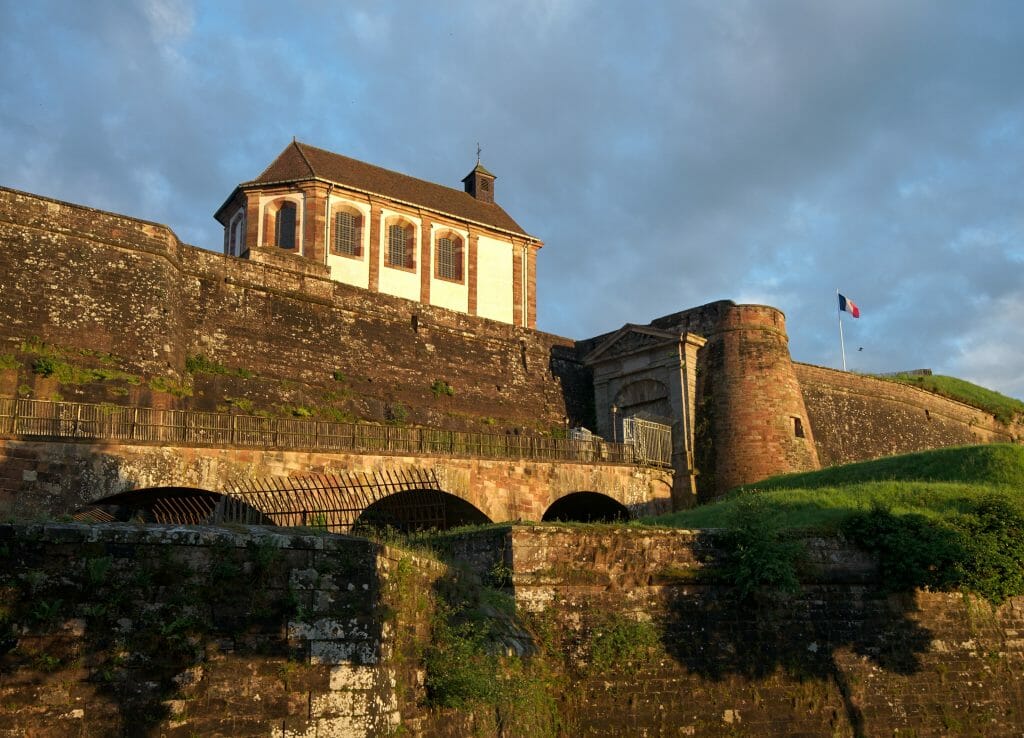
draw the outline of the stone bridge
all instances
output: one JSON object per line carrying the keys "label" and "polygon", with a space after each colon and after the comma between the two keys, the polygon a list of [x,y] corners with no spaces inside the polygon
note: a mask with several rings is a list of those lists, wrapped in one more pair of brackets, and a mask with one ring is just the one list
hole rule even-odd
{"label": "stone bridge", "polygon": [[672,470],[622,463],[556,460],[494,459],[405,453],[325,452],[218,446],[180,445],[91,440],[31,439],[20,437],[0,439],[0,517],[64,516],[101,499],[135,490],[182,488],[221,492],[245,486],[255,480],[304,476],[361,473],[382,476],[426,472],[446,498],[469,504],[489,521],[539,521],[552,516],[553,505],[562,519],[587,519],[593,507],[618,509],[632,517],[671,511]]}

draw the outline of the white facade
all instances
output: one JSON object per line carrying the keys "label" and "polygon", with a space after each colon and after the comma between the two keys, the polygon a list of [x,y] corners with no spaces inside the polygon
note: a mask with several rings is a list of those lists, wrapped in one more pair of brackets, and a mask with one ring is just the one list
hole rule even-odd
{"label": "white facade", "polygon": [[478,238],[477,259],[477,315],[512,324],[514,318],[513,299],[513,246],[511,242],[484,236]]}
{"label": "white facade", "polygon": [[[420,270],[421,266],[420,251],[422,224],[421,219],[409,216],[403,213],[384,209],[381,214],[381,226],[379,230],[379,275],[378,292],[416,301],[420,301]],[[392,216],[413,224],[413,239],[412,252],[414,256],[414,269],[407,269],[386,265],[387,246],[387,222]]]}
{"label": "white facade", "polygon": [[334,234],[334,218],[328,218],[328,232],[326,240],[326,259],[332,280],[367,289],[369,285],[370,221],[371,214],[369,205],[346,198],[332,195],[329,199],[328,213],[333,213],[335,205],[345,205],[358,211],[361,217],[360,252],[358,256],[337,254],[333,252]]}

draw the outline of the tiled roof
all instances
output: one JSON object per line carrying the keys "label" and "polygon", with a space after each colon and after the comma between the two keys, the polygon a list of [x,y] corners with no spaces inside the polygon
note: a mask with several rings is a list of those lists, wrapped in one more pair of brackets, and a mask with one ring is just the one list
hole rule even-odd
{"label": "tiled roof", "polygon": [[280,154],[256,179],[243,185],[259,184],[306,179],[314,177],[375,194],[421,206],[427,209],[519,234],[528,235],[499,205],[481,202],[462,190],[447,187],[379,167],[293,140]]}

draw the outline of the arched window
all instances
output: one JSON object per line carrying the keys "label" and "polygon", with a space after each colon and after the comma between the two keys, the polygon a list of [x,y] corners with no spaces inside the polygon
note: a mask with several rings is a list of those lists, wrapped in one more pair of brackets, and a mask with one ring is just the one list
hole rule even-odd
{"label": "arched window", "polygon": [[333,230],[331,242],[333,254],[355,257],[361,256],[362,250],[361,246],[362,242],[361,229],[362,220],[361,216],[357,211],[344,207],[339,207],[334,213],[332,225]]}
{"label": "arched window", "polygon": [[386,265],[407,269],[415,269],[415,259],[414,255],[415,245],[415,237],[412,223],[395,219],[388,224],[387,233]]}
{"label": "arched window", "polygon": [[235,256],[241,256],[246,250],[244,246],[244,214],[240,212],[233,218],[229,227],[228,255]]}
{"label": "arched window", "polygon": [[278,210],[275,219],[275,245],[283,249],[295,249],[296,243],[297,208],[294,202],[283,202]]}
{"label": "arched window", "polygon": [[461,281],[463,277],[463,258],[462,239],[456,234],[449,232],[441,235],[437,240],[437,245],[435,261],[436,265],[436,276],[443,279]]}

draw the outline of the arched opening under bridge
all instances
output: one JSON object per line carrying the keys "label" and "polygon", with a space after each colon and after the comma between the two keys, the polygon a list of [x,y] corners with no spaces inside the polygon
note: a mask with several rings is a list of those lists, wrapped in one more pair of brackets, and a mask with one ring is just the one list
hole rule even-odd
{"label": "arched opening under bridge", "polygon": [[459,526],[487,524],[493,522],[482,512],[472,504],[456,496],[434,489],[417,489],[397,492],[372,503],[360,514],[353,527],[357,529],[362,526],[382,528],[389,527],[405,532],[434,529],[443,530]]}
{"label": "arched opening under bridge", "polygon": [[[74,519],[85,522],[137,521],[147,523],[188,524],[209,524],[215,522],[218,505],[225,498],[223,494],[203,489],[183,487],[158,487],[128,491],[96,500],[75,513]],[[262,512],[243,503],[235,502],[236,506],[246,507],[244,521],[256,524],[273,524]]]}
{"label": "arched opening under bridge", "polygon": [[575,492],[558,499],[547,510],[541,519],[545,522],[564,521],[587,522],[611,522],[628,520],[631,516],[627,508],[616,500],[607,495],[595,492]]}

